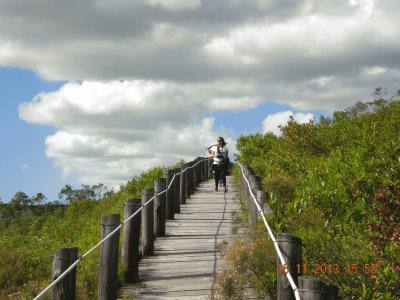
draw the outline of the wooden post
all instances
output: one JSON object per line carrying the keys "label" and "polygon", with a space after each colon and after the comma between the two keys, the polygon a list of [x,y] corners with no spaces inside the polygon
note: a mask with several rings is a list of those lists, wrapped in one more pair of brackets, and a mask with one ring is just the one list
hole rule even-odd
{"label": "wooden post", "polygon": [[[249,196],[249,224],[251,229],[255,229],[255,228],[257,224],[257,208],[253,198],[250,193],[251,192],[248,192]],[[254,197],[256,197],[258,186],[255,175],[250,174],[248,177],[252,193],[253,193]]]}
{"label": "wooden post", "polygon": [[[257,207],[255,203],[253,198],[251,196],[251,199],[249,199],[249,222],[250,228],[254,230],[256,227],[258,220],[258,212]],[[256,201],[260,204],[258,201],[258,200],[256,197]],[[257,194],[262,191],[257,191]]]}
{"label": "wooden post", "polygon": [[245,178],[246,167],[243,163],[242,168],[243,166],[243,172],[240,172],[241,179],[242,183],[241,198],[244,201],[246,198],[246,194],[247,184]]}
{"label": "wooden post", "polygon": [[[119,242],[120,230],[103,243],[100,247],[99,279],[98,280],[98,300],[116,300],[118,292],[118,262]],[[111,233],[114,229],[120,225],[120,214],[112,214],[102,219],[102,239]]]}
{"label": "wooden post", "polygon": [[[128,222],[124,224],[123,229],[123,242],[121,258],[122,264],[126,266],[125,279],[126,283],[134,283],[138,282],[138,274],[139,252],[139,242],[141,223],[141,212],[140,212]],[[124,220],[128,219],[131,215],[141,208],[141,199],[131,199],[126,202],[124,206]]]}
{"label": "wooden post", "polygon": [[176,213],[180,213],[180,202],[181,204],[180,195],[180,179],[181,175],[179,174],[180,172],[180,168],[176,168],[178,169],[174,169],[175,177],[173,187],[174,185],[174,195],[172,203],[173,203],[173,212]]}
{"label": "wooden post", "polygon": [[204,157],[201,157],[201,161],[202,160],[200,164],[201,174],[201,182],[204,182],[206,180],[205,173],[205,164]]}
{"label": "wooden post", "polygon": [[[165,210],[166,198],[166,193],[164,193],[160,195],[157,195],[155,199],[154,214],[154,235],[157,237],[165,236],[166,214]],[[155,194],[157,194],[165,190],[166,188],[166,179],[164,178],[159,178],[154,181],[154,190]]]}
{"label": "wooden post", "polygon": [[209,174],[208,169],[209,159],[208,161],[207,157],[203,157],[204,161],[204,172],[205,178],[204,178],[206,182],[209,178]]}
{"label": "wooden post", "polygon": [[[208,180],[208,174],[209,176],[208,171],[208,160],[204,160],[203,164],[204,168],[204,179],[205,181]],[[202,158],[205,159],[207,158]]]}
{"label": "wooden post", "polygon": [[339,300],[342,298],[339,295],[339,288],[336,286],[332,284],[328,284],[329,292],[329,300]]}
{"label": "wooden post", "polygon": [[244,169],[244,174],[243,181],[244,187],[243,196],[243,200],[245,200],[249,201],[250,197],[250,194],[248,186],[246,179],[249,180],[249,176],[251,173],[249,169],[249,167],[246,163],[246,165],[243,165]]}
{"label": "wooden post", "polygon": [[[175,219],[174,218],[174,214],[172,208],[173,195],[174,193],[173,185],[171,185],[170,189],[167,191],[166,196],[166,204],[165,209],[166,215],[166,219],[171,220]],[[172,170],[167,170],[165,174],[166,180],[166,189],[170,184],[174,175],[174,171]]]}
{"label": "wooden post", "polygon": [[211,169],[213,160],[212,159],[208,159],[206,162],[207,168],[207,179],[210,179],[212,177],[211,174]]}
{"label": "wooden post", "polygon": [[[258,187],[258,185],[257,180],[255,175],[251,174],[249,174],[248,178],[250,185],[252,193],[253,191],[253,193],[255,197]],[[250,197],[251,199],[251,194]]]}
{"label": "wooden post", "polygon": [[[56,251],[52,259],[52,280],[55,280],[78,259],[78,247],[72,247],[70,248],[63,248]],[[76,267],[71,271],[57,284],[53,288],[51,294],[51,300],[76,300]]]}
{"label": "wooden post", "polygon": [[[270,208],[266,201],[266,196],[267,198],[266,192],[263,190],[258,190],[257,193],[256,197],[261,209],[263,210],[264,214],[266,214],[270,213]],[[259,219],[261,218],[261,214],[257,214],[257,219]]]}
{"label": "wooden post", "polygon": [[191,165],[190,163],[186,163],[184,166],[184,168],[188,168],[187,169],[185,173],[185,189],[186,193],[185,202],[187,198],[190,198],[191,191],[190,182],[190,173],[191,169],[189,168]]}
{"label": "wooden post", "polygon": [[201,168],[200,163],[198,163],[201,159],[201,157],[196,157],[195,160],[195,164],[197,164],[195,168],[195,189],[200,185],[201,181]]}
{"label": "wooden post", "polygon": [[[287,266],[286,270],[289,270],[294,281],[297,285],[298,280],[298,276],[301,275],[302,268],[300,268],[300,275],[296,265],[302,265],[302,242],[300,238],[291,235],[287,233],[282,233],[277,235],[277,242]],[[282,300],[295,299],[294,293],[286,276],[283,271],[279,271],[277,275],[277,289],[278,295],[277,299]],[[278,256],[277,260],[278,270],[283,270],[286,268],[282,264]]]}
{"label": "wooden post", "polygon": [[302,300],[321,300],[330,299],[329,296],[329,289],[328,284],[327,284],[321,279],[317,277],[311,276],[302,276],[298,278],[299,288],[299,293]]}
{"label": "wooden post", "polygon": [[257,208],[254,202],[254,199],[251,197],[249,200],[249,225],[250,229],[255,229],[257,224]]}
{"label": "wooden post", "polygon": [[203,157],[199,157],[198,160],[199,161],[198,168],[199,176],[198,185],[203,182],[203,166],[202,168],[203,163],[202,161]]}
{"label": "wooden post", "polygon": [[183,172],[185,169],[186,168],[185,165],[181,168],[180,183],[180,204],[186,204],[186,198],[187,192],[186,190],[187,186],[186,181],[187,183],[187,171]]}
{"label": "wooden post", "polygon": [[195,180],[195,169],[194,164],[195,166],[195,161],[193,161],[189,164],[191,165],[190,174],[190,194],[194,194],[196,185]]}
{"label": "wooden post", "polygon": [[[154,201],[152,201],[143,208],[142,213],[142,234],[141,238],[142,244],[142,252],[143,256],[150,256],[154,255],[154,235],[153,237],[154,231]],[[154,189],[152,188],[143,191],[141,200],[143,205],[154,196]]]}
{"label": "wooden post", "polygon": [[187,165],[187,167],[191,167],[187,169],[187,198],[190,198],[190,195],[194,193],[193,186],[193,168],[190,168],[193,166],[193,162],[188,162]]}

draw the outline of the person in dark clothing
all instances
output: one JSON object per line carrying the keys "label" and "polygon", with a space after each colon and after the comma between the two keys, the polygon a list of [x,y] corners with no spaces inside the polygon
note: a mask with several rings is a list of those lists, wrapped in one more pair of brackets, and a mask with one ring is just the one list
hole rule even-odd
{"label": "person in dark clothing", "polygon": [[229,159],[228,152],[228,148],[226,147],[226,143],[222,137],[217,137],[217,145],[208,148],[209,153],[213,159],[212,171],[213,171],[215,182],[215,191],[218,192],[218,184],[221,178],[224,189],[224,192],[227,192],[226,179],[226,174],[228,166]]}

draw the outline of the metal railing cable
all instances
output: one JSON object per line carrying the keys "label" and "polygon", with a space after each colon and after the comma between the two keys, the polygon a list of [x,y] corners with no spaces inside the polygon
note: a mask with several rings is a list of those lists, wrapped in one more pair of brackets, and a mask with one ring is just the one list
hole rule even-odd
{"label": "metal railing cable", "polygon": [[[246,177],[243,168],[243,166],[238,162],[242,172],[243,178],[246,180],[249,192],[257,208],[260,213],[267,230],[276,250],[277,254],[282,265],[285,265],[286,263],[282,253],[279,247],[276,239],[265,217],[264,213],[251,189],[250,183],[248,179]],[[286,275],[295,295],[296,300],[301,300],[299,293],[298,287],[296,285],[290,272],[287,272]]]}
{"label": "metal railing cable", "polygon": [[170,183],[166,189],[156,194],[152,197],[145,203],[134,213],[125,220],[109,234],[105,237],[102,240],[81,256],[79,256],[77,260],[54,280],[54,281],[38,294],[33,300],[38,300],[48,291],[58,283],[71,271],[86,257],[92,253],[95,250],[103,243],[113,236],[117,232],[119,231],[124,224],[128,222],[143,210],[144,206],[145,207],[158,196],[163,194],[167,192],[171,187],[176,176],[184,173],[189,169],[193,168],[203,161],[212,159],[210,158],[206,158],[198,161],[193,166],[187,167],[179,172],[174,174],[172,178]]}

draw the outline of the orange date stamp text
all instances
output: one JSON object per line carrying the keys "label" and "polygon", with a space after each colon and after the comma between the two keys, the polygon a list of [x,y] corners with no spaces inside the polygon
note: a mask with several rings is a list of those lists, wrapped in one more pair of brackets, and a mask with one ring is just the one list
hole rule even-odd
{"label": "orange date stamp text", "polygon": [[[352,263],[348,263],[344,265],[340,265],[335,263],[307,264],[297,264],[292,271],[292,273],[296,273],[299,275],[315,275],[334,274],[338,274],[344,272],[351,275],[356,275],[360,274],[367,275],[374,275],[377,273],[380,262],[376,263],[368,263],[362,264]],[[289,272],[289,264],[278,264],[277,269],[278,273],[285,274]]]}

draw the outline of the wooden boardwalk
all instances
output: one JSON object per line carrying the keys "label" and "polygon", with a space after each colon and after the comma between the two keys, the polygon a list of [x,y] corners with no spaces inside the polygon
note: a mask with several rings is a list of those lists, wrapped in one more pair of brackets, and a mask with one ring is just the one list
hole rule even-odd
{"label": "wooden boardwalk", "polygon": [[218,248],[220,243],[231,238],[231,212],[239,209],[239,201],[234,200],[234,192],[229,185],[230,178],[227,177],[229,192],[224,194],[221,187],[219,192],[214,192],[214,179],[201,183],[194,194],[187,200],[187,204],[181,205],[180,214],[175,214],[175,219],[166,221],[166,236],[155,239],[155,256],[143,258],[139,264],[139,273],[140,283],[124,286],[120,292],[130,299],[216,299],[213,289],[214,283],[214,276],[221,265],[222,261]]}

